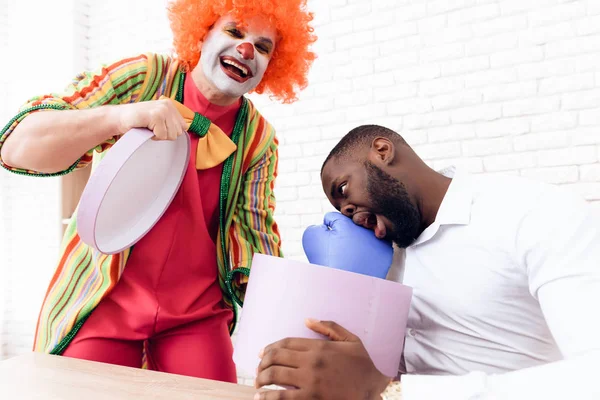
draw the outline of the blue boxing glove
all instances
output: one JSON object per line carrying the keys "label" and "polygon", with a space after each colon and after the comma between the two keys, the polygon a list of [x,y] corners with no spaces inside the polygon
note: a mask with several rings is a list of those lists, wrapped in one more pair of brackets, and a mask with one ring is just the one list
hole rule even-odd
{"label": "blue boxing glove", "polygon": [[375,236],[374,232],[356,224],[349,218],[338,212],[330,212],[325,215],[324,224],[310,226],[304,232],[302,240],[304,251],[310,263],[362,274],[385,279],[392,263],[393,255],[392,243],[386,240],[379,239]]}

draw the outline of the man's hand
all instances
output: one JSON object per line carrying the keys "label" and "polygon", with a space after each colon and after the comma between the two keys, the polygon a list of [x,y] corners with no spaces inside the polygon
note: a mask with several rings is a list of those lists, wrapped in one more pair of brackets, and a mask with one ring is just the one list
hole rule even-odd
{"label": "man's hand", "polygon": [[360,339],[356,336],[334,322],[308,320],[306,325],[315,332],[325,335],[331,340],[288,338],[269,345],[263,350],[255,384],[257,388],[268,385],[292,387],[288,390],[265,391],[256,395],[255,400],[268,400],[285,399],[370,400],[381,399],[380,395],[391,380],[377,370]]}
{"label": "man's hand", "polygon": [[175,140],[185,132],[186,128],[186,122],[177,109],[168,99],[157,100],[128,104],[115,107],[118,113],[118,130],[119,134],[124,134],[132,128],[146,128],[150,130],[154,133],[154,140]]}

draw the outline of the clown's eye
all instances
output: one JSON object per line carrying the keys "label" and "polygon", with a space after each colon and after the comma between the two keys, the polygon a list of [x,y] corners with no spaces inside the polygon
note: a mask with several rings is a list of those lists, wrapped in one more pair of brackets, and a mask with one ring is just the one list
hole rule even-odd
{"label": "clown's eye", "polygon": [[238,30],[239,29],[234,28],[230,28],[226,30],[227,33],[233,37],[236,38],[240,39],[244,37],[243,33]]}
{"label": "clown's eye", "polygon": [[255,46],[258,51],[262,54],[267,54],[270,52],[270,48],[266,45],[262,44],[258,44]]}

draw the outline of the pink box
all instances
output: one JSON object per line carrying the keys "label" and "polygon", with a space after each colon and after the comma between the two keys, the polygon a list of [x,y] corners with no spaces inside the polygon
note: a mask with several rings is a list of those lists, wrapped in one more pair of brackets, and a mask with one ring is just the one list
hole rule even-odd
{"label": "pink box", "polygon": [[134,245],[157,223],[173,200],[183,180],[190,156],[190,140],[187,133],[172,141],[155,141],[153,132],[147,129],[135,128],[123,135],[108,151],[91,176],[82,194],[77,213],[78,232],[83,242],[105,254],[116,254]]}
{"label": "pink box", "polygon": [[396,377],[403,349],[407,321],[413,288],[395,282],[369,276],[277,257],[255,254],[246,293],[235,345],[233,357],[239,371],[255,378],[255,371],[260,361],[258,355],[261,349],[269,344],[288,337],[311,338],[325,338],[305,327],[305,318],[333,321],[360,337],[375,365],[384,375],[391,377]]}

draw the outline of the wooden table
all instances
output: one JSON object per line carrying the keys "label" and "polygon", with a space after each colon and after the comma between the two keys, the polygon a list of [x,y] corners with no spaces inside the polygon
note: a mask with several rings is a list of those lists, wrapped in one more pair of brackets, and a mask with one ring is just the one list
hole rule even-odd
{"label": "wooden table", "polygon": [[38,353],[33,353],[0,362],[0,400],[34,400],[38,399],[51,400],[129,400],[133,399],[174,400],[192,399],[197,400],[219,399],[252,400],[256,390],[251,387],[132,368],[118,366]]}

